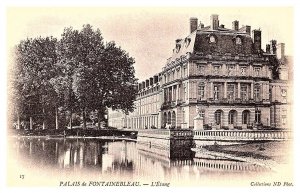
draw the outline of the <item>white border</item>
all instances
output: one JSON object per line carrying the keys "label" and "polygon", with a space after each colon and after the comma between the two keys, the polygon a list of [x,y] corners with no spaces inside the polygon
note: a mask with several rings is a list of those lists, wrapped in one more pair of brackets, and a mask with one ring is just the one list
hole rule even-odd
{"label": "white border", "polygon": [[[294,84],[295,86],[294,91],[294,121],[295,143],[294,148],[295,164],[295,186],[291,188],[268,188],[264,187],[260,188],[207,188],[203,187],[195,188],[179,188],[157,189],[151,189],[143,188],[142,191],[147,192],[159,191],[164,192],[174,192],[174,190],[180,192],[195,192],[193,191],[202,192],[239,192],[237,193],[246,192],[281,192],[300,192],[298,187],[296,185],[299,185],[299,174],[298,176],[299,166],[296,164],[299,163],[298,153],[299,141],[299,134],[298,129],[300,124],[295,122],[297,121],[299,113],[299,102],[297,101],[300,97],[297,84],[300,78],[299,59],[298,53],[300,53],[299,46],[299,36],[296,34],[300,34],[299,27],[300,10],[298,1],[286,0],[268,0],[264,1],[260,0],[242,1],[230,0],[204,1],[182,0],[171,1],[153,0],[145,2],[130,0],[125,1],[119,0],[110,0],[102,1],[86,0],[82,1],[76,0],[65,1],[59,0],[50,0],[46,1],[32,0],[28,1],[22,0],[1,0],[1,39],[1,49],[0,82],[1,90],[0,94],[1,100],[1,107],[0,122],[2,127],[0,129],[0,147],[1,159],[0,166],[1,175],[0,182],[0,192],[59,192],[86,192],[86,189],[78,188],[74,189],[56,188],[7,188],[5,183],[6,171],[5,173],[6,161],[6,153],[6,66],[7,62],[6,43],[6,8],[12,6],[66,6],[70,7],[79,6],[158,6],[173,6],[177,7],[184,6],[209,6],[218,7],[225,6],[229,7],[236,6],[255,6],[259,7],[266,6],[293,6],[295,15],[294,20],[294,25],[295,29],[294,34],[295,43],[294,54],[294,78],[295,76]],[[103,189],[97,188],[90,191],[99,192],[112,192],[110,191],[119,192],[128,191],[128,188],[123,188]],[[141,191],[141,189],[130,189],[130,191]]]}

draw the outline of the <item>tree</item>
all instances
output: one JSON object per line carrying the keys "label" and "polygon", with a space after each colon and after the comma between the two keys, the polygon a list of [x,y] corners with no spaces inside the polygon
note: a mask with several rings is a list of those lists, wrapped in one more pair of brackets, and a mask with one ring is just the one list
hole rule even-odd
{"label": "tree", "polygon": [[[98,74],[95,79],[100,87],[98,95],[100,100],[96,101],[97,103],[94,105],[98,107],[99,116],[98,121],[100,126],[100,121],[103,120],[104,110],[108,107],[114,109],[121,109],[125,113],[132,112],[134,109],[134,102],[137,92],[136,86],[137,80],[135,77],[135,71],[133,65],[135,60],[131,57],[123,50],[119,47],[116,46],[115,42],[110,42],[106,44],[102,64],[102,66],[98,66],[97,70],[94,71],[99,73]],[[101,71],[105,72],[105,76],[100,76]]]}
{"label": "tree", "polygon": [[71,28],[66,28],[58,45],[59,64],[60,63],[67,66],[65,72],[69,73],[67,76],[72,87],[72,91],[76,97],[78,105],[82,112],[84,125],[85,128],[85,122],[86,110],[97,110],[98,114],[98,124],[99,128],[105,111],[107,107],[111,107],[114,109],[121,109],[125,112],[132,111],[136,90],[134,86],[137,80],[135,79],[133,66],[134,62],[133,58],[129,57],[128,53],[116,46],[114,42],[109,42],[104,47],[103,39],[100,30],[98,29],[94,31],[91,25],[84,25],[82,30],[80,32]]}
{"label": "tree", "polygon": [[[69,84],[69,89],[70,94],[74,94],[79,109],[81,110],[83,119],[83,127],[86,128],[85,117],[86,119],[86,111],[91,105],[91,101],[95,100],[95,96],[93,94],[93,90],[96,89],[94,85],[93,78],[93,67],[99,62],[101,57],[104,50],[103,39],[101,35],[100,30],[93,31],[91,25],[85,25],[80,32],[71,28],[67,28],[64,32],[60,41],[58,45],[58,52],[61,64],[65,66],[65,68],[63,71],[67,80]],[[75,104],[71,103],[69,107],[72,108]]]}
{"label": "tree", "polygon": [[98,125],[99,127],[107,108],[120,109],[127,113],[133,110],[133,103],[136,93],[135,87],[137,80],[134,75],[134,59],[113,42],[109,42],[104,45],[102,35],[99,29],[95,30],[89,24],[83,26],[81,32],[70,27],[65,29],[59,41],[52,37],[29,39],[22,41],[17,45],[15,54],[16,58],[14,66],[13,75],[11,79],[12,85],[10,92],[15,103],[15,108],[18,115],[23,114],[25,118],[30,118],[30,128],[32,128],[32,117],[35,116],[37,120],[42,120],[43,124],[45,130],[48,117],[52,117],[55,112],[55,121],[56,129],[58,129],[58,115],[63,112],[69,112],[70,126],[72,129],[72,116],[74,112],[81,111],[83,119],[83,128],[86,128],[86,115],[90,112],[98,112]]}
{"label": "tree", "polygon": [[39,38],[29,39],[20,42],[16,47],[15,61],[14,72],[12,82],[13,99],[17,108],[18,114],[24,113],[30,117],[30,129],[32,129],[32,117],[35,116],[39,119],[42,119],[43,125],[44,130],[46,126],[45,123],[47,116],[47,111],[52,105],[53,101],[55,101],[56,95],[54,91],[52,86],[49,81],[55,74],[55,69],[53,67],[57,60],[56,53],[55,49],[57,40],[55,38],[49,37],[44,38],[40,37]]}

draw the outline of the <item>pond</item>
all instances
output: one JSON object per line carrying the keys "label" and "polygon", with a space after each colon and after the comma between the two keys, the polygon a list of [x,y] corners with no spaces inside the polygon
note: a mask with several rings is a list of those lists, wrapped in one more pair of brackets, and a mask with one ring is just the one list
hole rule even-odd
{"label": "pond", "polygon": [[9,152],[8,171],[9,185],[16,186],[38,185],[41,186],[48,185],[52,186],[69,185],[76,185],[76,182],[92,182],[109,181],[136,182],[140,186],[149,186],[157,184],[163,185],[169,183],[170,186],[185,185],[208,185],[237,184],[237,180],[241,181],[237,185],[249,185],[250,182],[255,181],[264,176],[275,173],[268,168],[259,165],[236,160],[229,160],[203,156],[199,153],[193,153],[183,154],[188,156],[173,158],[171,159],[166,156],[152,152],[148,152],[143,148],[139,148],[139,144],[134,141],[120,140],[88,139],[52,139],[32,137],[21,137],[19,138],[9,138],[10,147]]}

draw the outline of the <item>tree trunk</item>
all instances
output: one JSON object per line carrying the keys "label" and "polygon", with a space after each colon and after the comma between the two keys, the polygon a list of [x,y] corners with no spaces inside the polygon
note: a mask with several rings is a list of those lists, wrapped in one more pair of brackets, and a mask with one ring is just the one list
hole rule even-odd
{"label": "tree trunk", "polygon": [[55,123],[56,129],[57,131],[59,126],[58,123],[58,109],[56,106],[55,111]]}
{"label": "tree trunk", "polygon": [[86,129],[86,116],[85,107],[82,111],[83,123],[83,129]]}
{"label": "tree trunk", "polygon": [[70,110],[70,124],[69,122],[70,126],[70,129],[72,129],[72,110]]}
{"label": "tree trunk", "polygon": [[99,108],[98,111],[98,128],[100,131],[101,127],[100,128],[101,123],[103,114],[101,108]]}
{"label": "tree trunk", "polygon": [[33,121],[31,116],[30,118],[30,130],[34,129],[33,128]]}
{"label": "tree trunk", "polygon": [[43,124],[42,129],[45,130],[45,111],[44,106],[42,110],[43,112]]}
{"label": "tree trunk", "polygon": [[20,128],[20,116],[18,112],[17,117],[17,125],[16,129],[19,130]]}

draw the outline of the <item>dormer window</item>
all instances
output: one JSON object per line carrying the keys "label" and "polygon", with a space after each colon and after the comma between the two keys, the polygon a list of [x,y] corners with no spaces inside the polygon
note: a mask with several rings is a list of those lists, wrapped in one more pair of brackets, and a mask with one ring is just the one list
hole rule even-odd
{"label": "dormer window", "polygon": [[216,75],[220,75],[220,66],[214,66],[213,71],[214,69],[214,74]]}
{"label": "dormer window", "polygon": [[244,76],[246,75],[246,67],[242,67],[240,68],[241,70],[241,75]]}
{"label": "dormer window", "polygon": [[176,52],[177,54],[180,50],[181,46],[182,45],[178,44],[176,46]]}
{"label": "dormer window", "polygon": [[241,45],[242,43],[242,41],[240,37],[237,37],[235,42],[237,46],[238,45]]}
{"label": "dormer window", "polygon": [[255,76],[260,76],[260,72],[261,68],[260,67],[256,67],[254,68]]}
{"label": "dormer window", "polygon": [[212,37],[211,35],[209,39],[210,43],[216,43],[216,39],[215,36],[212,35]]}
{"label": "dormer window", "polygon": [[284,97],[288,96],[287,95],[287,90],[285,89],[281,89],[281,95]]}
{"label": "dormer window", "polygon": [[188,47],[190,45],[191,39],[189,38],[185,38],[185,47]]}

